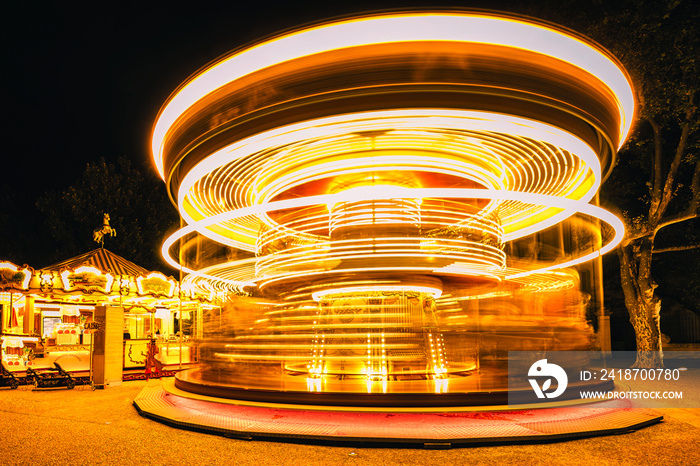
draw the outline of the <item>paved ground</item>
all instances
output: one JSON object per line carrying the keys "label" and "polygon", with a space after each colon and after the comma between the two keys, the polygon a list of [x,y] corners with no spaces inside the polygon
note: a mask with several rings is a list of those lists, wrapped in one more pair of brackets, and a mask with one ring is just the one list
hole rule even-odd
{"label": "paved ground", "polygon": [[435,450],[379,448],[359,448],[237,440],[177,429],[140,417],[131,402],[147,383],[156,384],[161,383],[155,380],[126,382],[122,386],[93,391],[86,387],[77,387],[73,390],[35,390],[31,387],[21,387],[16,390],[0,389],[0,465],[96,465],[100,464],[187,465],[255,465],[264,464],[304,466],[309,465],[370,465],[393,464],[422,465],[536,464],[635,465],[644,464],[685,465],[700,464],[700,409],[663,409],[665,422],[630,434],[538,445],[523,445]]}

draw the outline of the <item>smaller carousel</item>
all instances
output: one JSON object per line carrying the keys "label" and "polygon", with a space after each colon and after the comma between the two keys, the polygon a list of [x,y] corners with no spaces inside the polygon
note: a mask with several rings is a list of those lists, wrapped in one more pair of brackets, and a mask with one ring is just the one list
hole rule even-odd
{"label": "smaller carousel", "polygon": [[[101,352],[112,367],[111,381],[155,376],[190,366],[198,360],[192,341],[202,333],[202,314],[216,307],[211,301],[212,296],[203,296],[181,288],[175,279],[139,266],[101,247],[73,258],[39,269],[0,260],[0,338],[2,342],[2,362],[4,373],[8,371],[18,377],[25,377],[32,372],[60,368],[84,380],[92,380],[95,355]],[[101,332],[107,326],[108,334],[119,336],[105,346]],[[110,319],[106,321],[97,315],[109,309]]]}

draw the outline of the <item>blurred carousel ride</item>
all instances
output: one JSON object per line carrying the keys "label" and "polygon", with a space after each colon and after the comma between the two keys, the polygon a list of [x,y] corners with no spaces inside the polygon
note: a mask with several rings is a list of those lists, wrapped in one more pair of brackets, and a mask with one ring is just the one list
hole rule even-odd
{"label": "blurred carousel ride", "polygon": [[153,129],[153,159],[186,225],[163,243],[164,258],[185,272],[187,286],[216,295],[222,306],[204,317],[199,368],[179,374],[175,385],[185,390],[233,398],[318,404],[405,405],[494,404],[506,395],[508,351],[591,350],[598,275],[592,261],[615,246],[624,234],[620,220],[592,203],[629,131],[634,112],[633,90],[625,71],[606,50],[573,32],[527,18],[492,13],[446,10],[369,14],[312,25],[246,46],[212,63],[184,82],[163,106]]}

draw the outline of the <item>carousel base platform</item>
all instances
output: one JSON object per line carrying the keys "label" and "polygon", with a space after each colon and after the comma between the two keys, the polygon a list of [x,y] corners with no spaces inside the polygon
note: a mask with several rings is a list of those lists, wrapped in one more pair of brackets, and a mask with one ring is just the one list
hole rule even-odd
{"label": "carousel base platform", "polygon": [[465,446],[530,443],[541,443],[630,432],[662,421],[663,417],[652,410],[633,409],[627,401],[600,402],[581,406],[559,405],[552,403],[519,409],[513,407],[387,408],[353,408],[290,405],[230,400],[189,393],[176,388],[172,380],[164,380],[161,384],[145,386],[133,402],[140,415],[175,427],[234,438],[330,444],[346,444],[401,447],[446,448]]}

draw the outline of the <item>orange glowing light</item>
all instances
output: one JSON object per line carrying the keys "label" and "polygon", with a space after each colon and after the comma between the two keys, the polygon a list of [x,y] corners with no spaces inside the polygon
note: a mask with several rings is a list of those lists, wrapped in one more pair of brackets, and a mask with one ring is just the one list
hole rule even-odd
{"label": "orange glowing light", "polygon": [[159,272],[153,272],[146,276],[141,276],[136,279],[139,294],[143,295],[152,292],[164,294],[169,297],[173,296],[177,284],[172,279],[168,279],[166,276]]}
{"label": "orange glowing light", "polygon": [[[152,156],[186,225],[164,241],[162,255],[169,264],[185,273],[180,289],[204,293],[227,304],[230,310],[218,316],[236,322],[236,336],[205,346],[214,379],[228,373],[244,374],[246,367],[302,375],[301,391],[331,391],[333,377],[360,376],[361,382],[349,391],[384,394],[413,377],[431,381],[423,390],[441,395],[454,389],[453,377],[469,377],[478,364],[449,345],[443,329],[511,331],[533,338],[544,324],[570,332],[573,346],[588,342],[577,295],[579,278],[574,268],[613,249],[625,234],[621,220],[591,202],[614,163],[616,150],[626,140],[635,111],[632,85],[618,62],[599,46],[568,31],[528,19],[479,12],[427,11],[368,15],[308,27],[247,47],[209,66],[183,84],[161,109],[152,134]],[[564,222],[572,228],[592,224],[590,245],[564,248],[563,229],[549,255],[526,261],[530,238],[549,235]],[[537,306],[521,305],[526,293],[539,293]],[[241,296],[253,295],[259,313],[250,312]]]}
{"label": "orange glowing light", "polygon": [[21,289],[28,289],[29,284],[32,274],[30,270],[25,268],[26,269],[21,269],[13,263],[9,262],[0,262],[0,270],[5,269],[9,270],[13,272],[21,272],[23,275],[20,285]]}
{"label": "orange glowing light", "polygon": [[160,114],[152,135],[152,153],[161,177],[165,177],[162,145],[168,131],[180,116],[202,98],[232,81],[273,65],[329,51],[385,43],[432,41],[447,41],[459,43],[479,43],[528,50],[572,64],[598,77],[618,99],[620,145],[624,141],[630,129],[635,107],[633,91],[626,74],[608,54],[576,37],[543,25],[519,19],[499,17],[481,13],[413,13],[377,15],[330,23],[287,34],[245,49],[217,63],[194,77],[173,96]]}
{"label": "orange glowing light", "polygon": [[[83,285],[91,287],[93,286],[99,288],[106,293],[110,293],[114,279],[114,277],[108,273],[103,273],[97,268],[90,266],[81,266],[73,270],[64,270],[60,275],[62,281],[63,287],[65,291],[70,291],[78,288],[78,285],[74,284],[73,281],[75,276],[87,275],[83,281]],[[101,280],[93,283],[91,279],[94,278]],[[105,283],[100,283],[103,277]]]}

